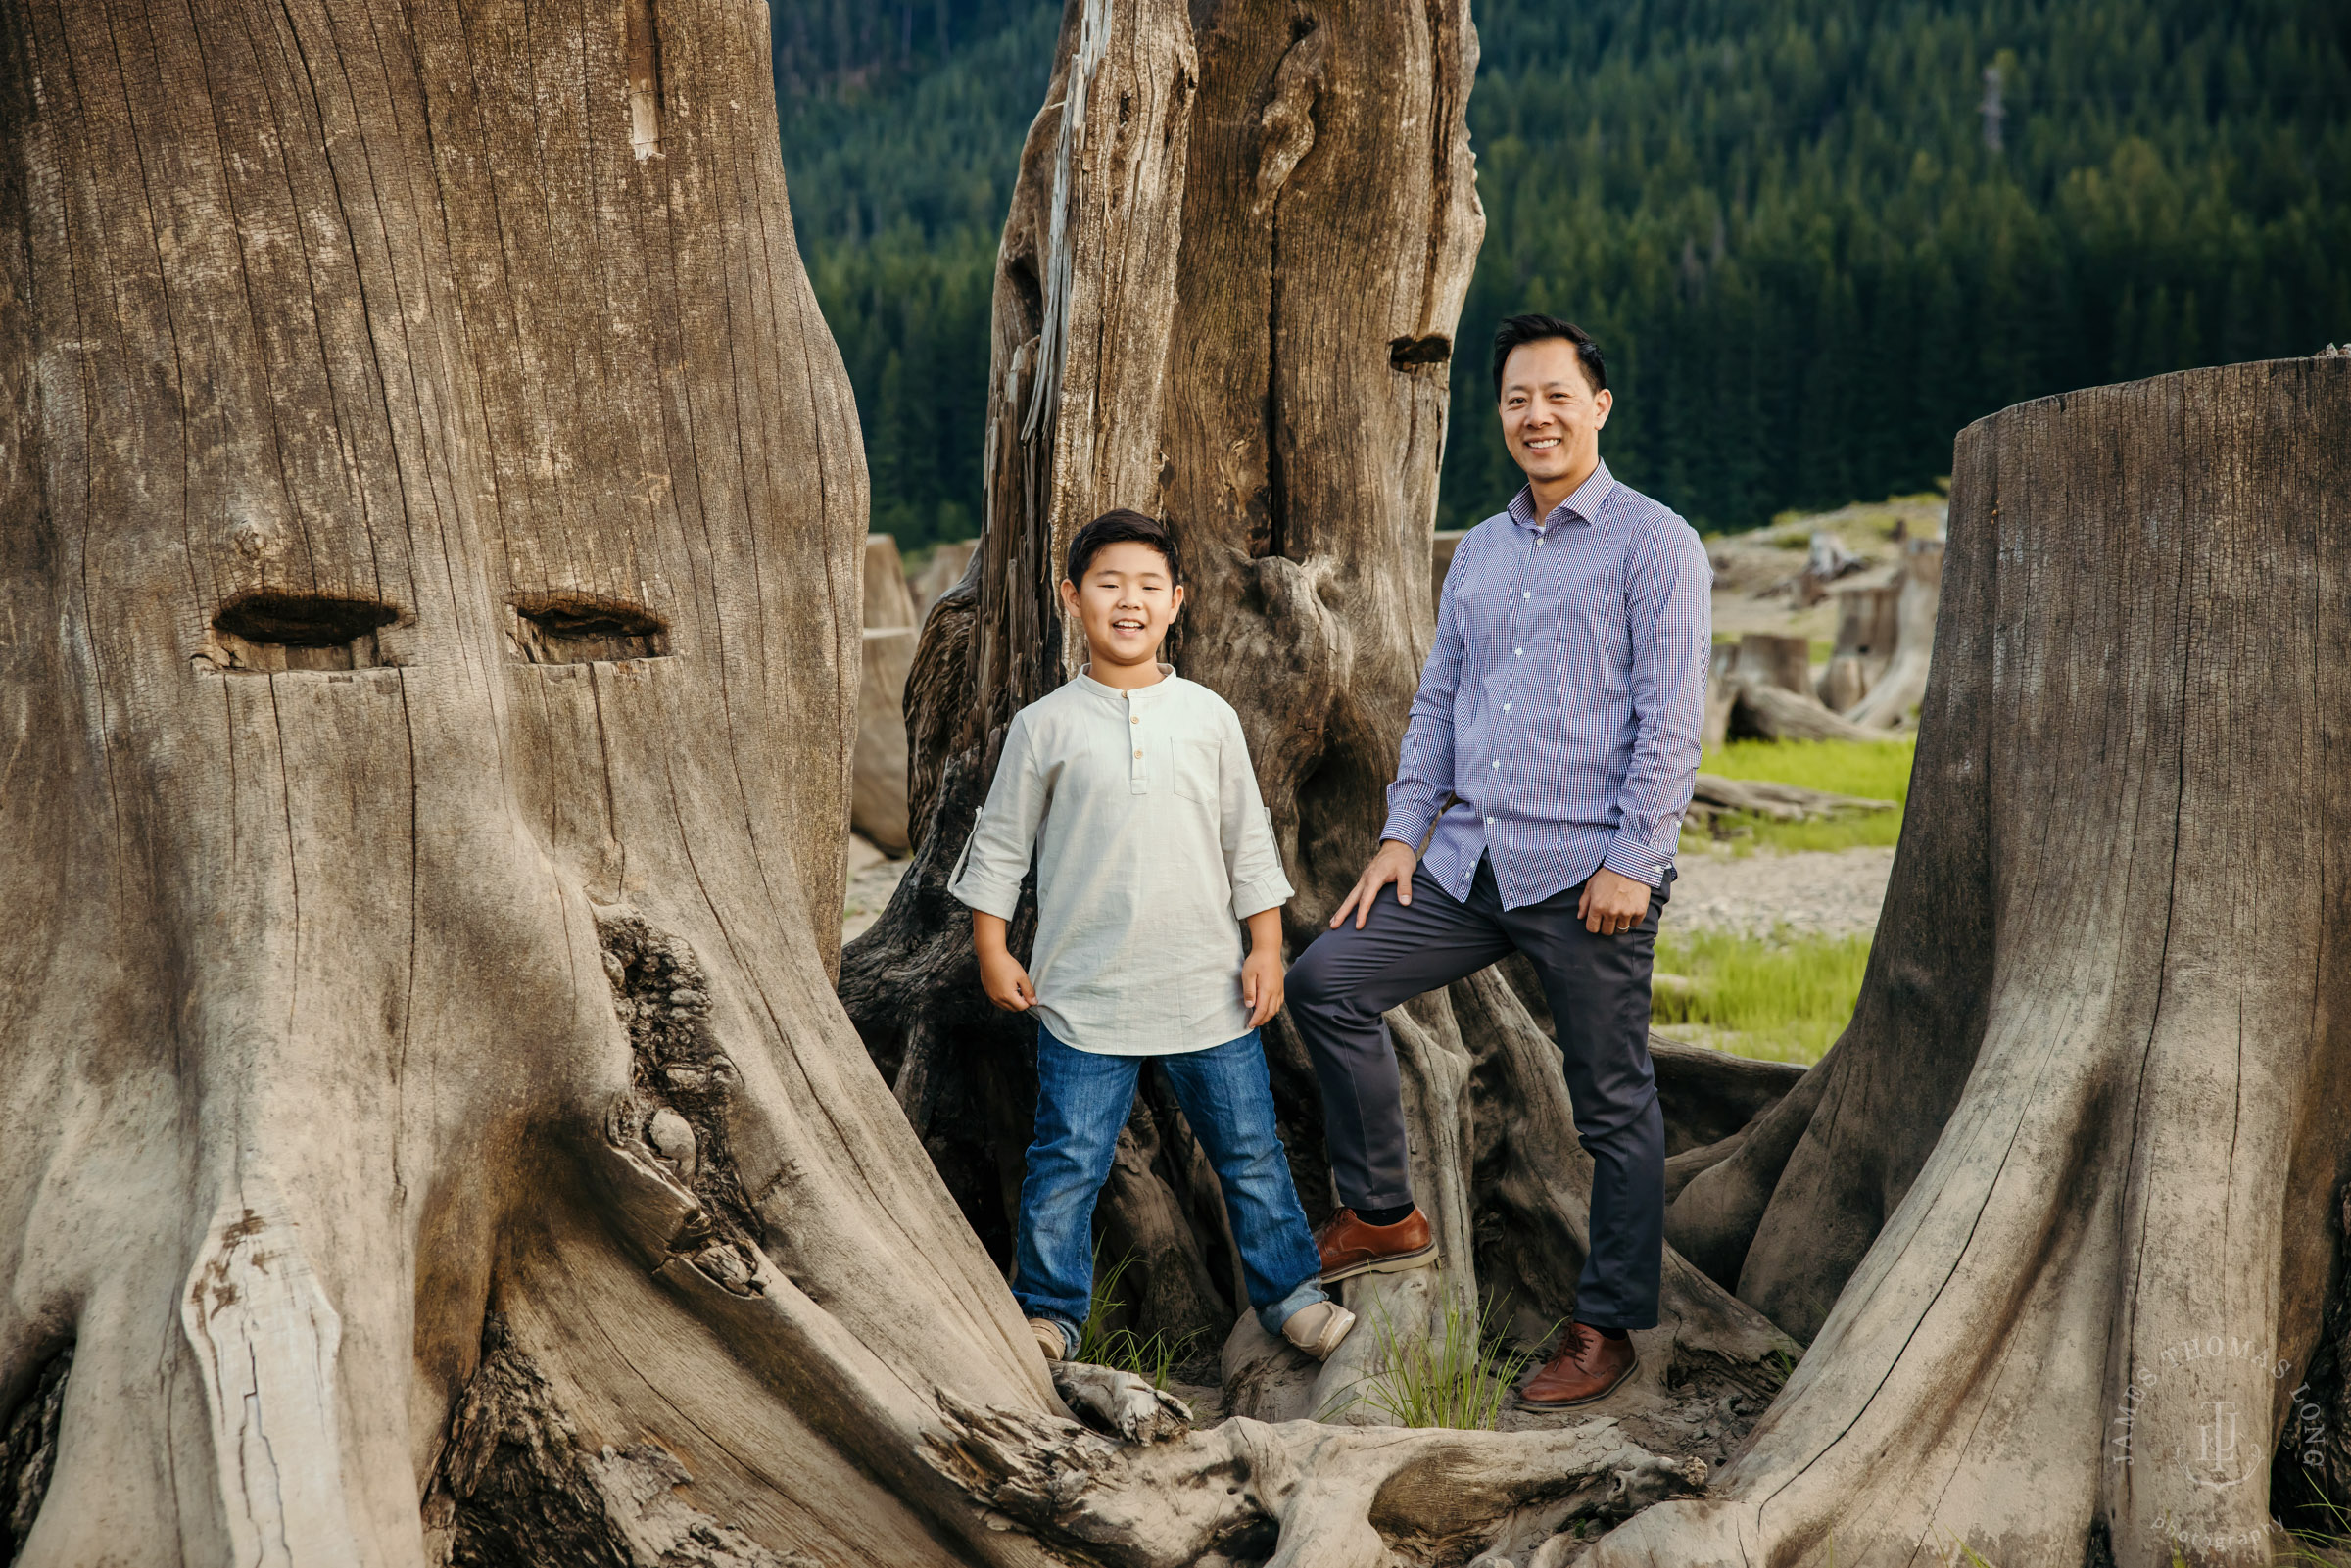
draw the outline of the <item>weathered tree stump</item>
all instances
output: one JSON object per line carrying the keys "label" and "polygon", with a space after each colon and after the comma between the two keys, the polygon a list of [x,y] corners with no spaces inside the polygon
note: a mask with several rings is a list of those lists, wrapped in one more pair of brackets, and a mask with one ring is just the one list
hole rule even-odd
{"label": "weathered tree stump", "polygon": [[852,828],[888,855],[903,856],[909,849],[907,795],[908,751],[903,714],[905,693],[919,634],[911,624],[864,629],[850,820]]}
{"label": "weathered tree stump", "polygon": [[1764,686],[1799,694],[1810,693],[1811,686],[1808,640],[1802,637],[1751,632],[1740,637],[1733,678],[1743,683]]}
{"label": "weathered tree stump", "polygon": [[[756,14],[689,0],[564,14],[495,0],[294,5],[247,17],[2,4],[0,532],[0,1437],[11,1553],[20,1564],[1105,1565],[1560,1557],[1629,1511],[1600,1561],[1887,1561],[1960,1541],[2005,1562],[2269,1560],[2265,1456],[2327,1302],[2345,1141],[2334,972],[2348,876],[2342,778],[2351,362],[2213,370],[2014,408],[1962,437],[1951,562],[1906,837],[1854,1025],[1810,1074],[1656,1050],[1679,1195],[1655,1370],[1621,1409],[1524,1433],[1406,1433],[1234,1421],[1207,1434],[1128,1378],[1043,1370],[967,1211],[1002,1172],[1022,1069],[953,999],[962,929],[936,858],[976,807],[996,725],[1066,667],[1048,590],[1058,529],[1197,455],[1154,501],[1188,521],[1202,607],[1183,659],[1242,703],[1302,889],[1300,939],[1363,857],[1426,622],[1427,507],[1446,408],[1438,360],[1475,229],[1460,120],[1473,51],[1460,7],[1290,14],[1078,0],[1006,256],[989,543],[923,628],[908,706],[921,852],[885,942],[855,955],[863,1043],[829,987],[859,665],[864,484],[849,394],[794,257]],[[1580,1258],[1584,1183],[1544,1019],[1506,964],[1401,1012],[1424,1181],[1454,1259],[1390,1301],[1508,1292],[1537,1316],[1560,1311]],[[1690,1500],[1697,1416],[1768,1392],[1777,1332],[1722,1283],[1816,1338],[1796,1378],[1715,1496]],[[1145,1169],[1199,1238],[1203,1207],[1169,1120]],[[1311,1094],[1276,1037],[1288,1130],[1313,1190]],[[2242,1450],[2195,1437],[2233,1410]]]}
{"label": "weathered tree stump", "polygon": [[1817,689],[1824,705],[1842,714],[1856,704],[1883,673],[1892,658],[1898,636],[1896,609],[1899,588],[1897,581],[1863,581],[1839,584],[1832,592],[1838,610],[1838,629],[1832,653]]}
{"label": "weathered tree stump", "polygon": [[1763,633],[1743,634],[1733,652],[1717,655],[1710,672],[1708,739],[1756,737],[1774,739],[1881,738],[1831,712],[1814,693],[1806,638]]}
{"label": "weathered tree stump", "polygon": [[895,541],[889,534],[867,534],[862,561],[863,626],[868,629],[915,628],[920,619]]}
{"label": "weathered tree stump", "polygon": [[1927,689],[1939,610],[1944,545],[1940,539],[1916,538],[1905,541],[1895,594],[1895,637],[1891,660],[1870,685],[1863,698],[1843,714],[1849,721],[1869,728],[1899,725],[1923,698]]}
{"label": "weathered tree stump", "polygon": [[2268,1456],[2311,1355],[2341,1247],[2332,1214],[2351,1143],[2340,1113],[2351,1050],[2335,1027],[2351,812],[2340,770],[2351,649],[2343,562],[2351,559],[2351,363],[2286,360],[2177,375],[2023,404],[1960,435],[1941,622],[1901,846],[1854,1021],[1827,1059],[1673,1202],[1668,1232],[1687,1255],[1812,1345],[1803,1364],[1710,1501],[1655,1509],[1602,1544],[1600,1563],[1892,1563],[1958,1542],[1995,1563],[2271,1562]]}

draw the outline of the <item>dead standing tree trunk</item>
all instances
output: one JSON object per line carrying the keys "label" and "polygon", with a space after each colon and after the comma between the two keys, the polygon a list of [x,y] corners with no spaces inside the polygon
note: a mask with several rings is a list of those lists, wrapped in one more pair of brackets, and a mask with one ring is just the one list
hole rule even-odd
{"label": "dead standing tree trunk", "polygon": [[[1032,1023],[991,1012],[978,990],[965,913],[945,892],[1011,712],[1061,679],[1074,655],[1050,597],[1068,533],[1110,503],[1151,506],[1177,525],[1193,582],[1176,657],[1238,707],[1299,897],[1286,915],[1292,951],[1313,938],[1370,852],[1430,628],[1427,572],[1452,335],[1481,228],[1463,116],[1476,56],[1466,6],[1153,5],[1122,18],[1097,65],[1084,65],[1104,8],[1071,0],[1054,86],[1030,137],[999,261],[988,526],[971,571],[929,620],[908,701],[919,850],[890,909],[844,959],[842,999],[976,1228],[1005,1258],[1033,1095]],[[1406,1329],[1444,1306],[1509,1297],[1531,1333],[1571,1309],[1589,1165],[1574,1142],[1538,991],[1495,974],[1398,1011],[1417,1187],[1447,1245],[1445,1269],[1357,1285]],[[1138,1328],[1228,1345],[1224,1366],[1245,1414],[1320,1411],[1366,1371],[1374,1337],[1363,1334],[1319,1379],[1247,1318],[1213,1176],[1166,1097],[1146,1088],[1102,1205],[1104,1258],[1135,1257],[1126,1280]],[[1755,1396],[1772,1385],[1763,1363],[1782,1337],[1714,1283],[1674,1259],[1667,1315],[1628,1407],[1675,1402],[1666,1386],[1700,1366]],[[1317,1091],[1301,1041],[1282,1020],[1267,1035],[1292,1164],[1311,1212],[1329,1205]],[[1743,1121],[1712,1125],[1749,1087],[1706,1062],[1672,1060],[1683,1109],[1673,1152],[1716,1143]],[[1187,100],[1124,63],[1155,57],[1193,87]],[[1116,329],[1094,382],[1075,355],[1095,346],[1103,322]],[[1125,170],[1167,150],[1150,190]],[[1078,104],[1101,123],[1072,127]]]}
{"label": "dead standing tree trunk", "polygon": [[458,1559],[649,1562],[649,1537],[709,1525],[753,1562],[798,1546],[840,1563],[949,1562],[964,1498],[913,1458],[935,1383],[1049,1409],[1017,1317],[856,1047],[826,983],[840,896],[865,485],[849,389],[796,261],[777,156],[765,32],[754,9],[683,0],[558,14],[491,4],[291,5],[257,13],[23,3],[1,6],[0,485],[5,485],[0,821],[0,1226],[13,1263],[0,1307],[0,1426],[40,1436],[7,1477],[18,1562],[400,1564]]}
{"label": "dead standing tree trunk", "polygon": [[2348,1147],[2340,1108],[2351,1070],[2340,972],[2351,808],[2340,764],[2350,693],[2351,365],[2294,359],[2188,373],[2026,404],[1973,425],[1958,440],[1944,594],[1904,835],[1855,1019],[1822,1065],[1675,1200],[1668,1232],[1691,1257],[1813,1345],[1714,1500],[1655,1510],[1603,1544],[1605,1563],[1903,1563],[1961,1542],[1993,1563],[2270,1562],[2268,1458],[2317,1337],[2337,1258],[2334,1212]]}

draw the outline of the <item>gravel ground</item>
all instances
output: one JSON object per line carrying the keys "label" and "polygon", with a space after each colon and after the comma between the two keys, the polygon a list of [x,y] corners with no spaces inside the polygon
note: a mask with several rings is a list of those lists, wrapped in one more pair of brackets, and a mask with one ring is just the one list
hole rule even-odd
{"label": "gravel ground", "polygon": [[[1666,918],[1669,929],[1715,928],[1767,937],[1776,926],[1808,934],[1865,934],[1874,930],[1895,853],[1891,847],[1863,847],[1832,852],[1786,854],[1760,850],[1742,856],[1702,846],[1684,849]],[[843,919],[844,941],[867,929],[886,906],[908,862],[888,860],[862,838],[852,837],[849,881]]]}
{"label": "gravel ground", "polygon": [[1708,849],[1684,849],[1677,862],[1678,874],[1665,917],[1667,929],[1723,928],[1751,936],[1768,936],[1777,926],[1801,934],[1841,935],[1874,932],[1895,851],[1887,846],[1788,854],[1759,849],[1744,856]]}
{"label": "gravel ground", "polygon": [[852,834],[850,840],[847,888],[844,906],[842,935],[844,943],[870,927],[885,909],[910,862],[884,858],[882,851],[860,835]]}

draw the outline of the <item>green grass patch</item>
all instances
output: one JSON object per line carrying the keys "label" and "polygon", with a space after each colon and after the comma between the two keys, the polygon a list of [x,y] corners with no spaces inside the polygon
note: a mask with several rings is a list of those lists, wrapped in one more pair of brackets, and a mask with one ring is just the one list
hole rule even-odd
{"label": "green grass patch", "polygon": [[1657,940],[1655,970],[1668,979],[1653,990],[1653,1017],[1659,1029],[1749,1058],[1809,1064],[1818,1060],[1849,1022],[1871,946],[1869,936],[1796,936],[1781,932],[1766,940],[1707,929],[1677,934],[1668,927]]}
{"label": "green grass patch", "polygon": [[1892,846],[1898,840],[1914,750],[1914,738],[1906,736],[1880,741],[1739,740],[1708,751],[1701,763],[1702,770],[1726,778],[1769,781],[1837,793],[1895,801],[1897,809],[1789,823],[1741,814],[1728,814],[1715,825],[1722,846],[1742,856],[1765,847],[1782,852],[1831,851],[1863,846]]}
{"label": "green grass patch", "polygon": [[1324,1420],[1359,1402],[1379,1412],[1388,1423],[1399,1427],[1478,1430],[1495,1427],[1507,1394],[1534,1358],[1533,1352],[1511,1346],[1498,1332],[1499,1302],[1476,1315],[1449,1301],[1441,1323],[1426,1334],[1414,1334],[1392,1320],[1382,1305],[1373,1307],[1370,1320],[1356,1331],[1372,1333],[1378,1370],[1344,1391],[1317,1419]]}
{"label": "green grass patch", "polygon": [[1725,778],[1768,781],[1838,793],[1905,802],[1915,747],[1914,737],[1902,736],[1881,740],[1736,740],[1705,753],[1701,770]]}
{"label": "green grass patch", "polygon": [[1898,840],[1902,814],[1896,809],[1790,823],[1744,813],[1725,813],[1716,821],[1713,831],[1720,835],[1715,850],[1741,858],[1763,848],[1785,853],[1837,851],[1855,847],[1894,846]]}

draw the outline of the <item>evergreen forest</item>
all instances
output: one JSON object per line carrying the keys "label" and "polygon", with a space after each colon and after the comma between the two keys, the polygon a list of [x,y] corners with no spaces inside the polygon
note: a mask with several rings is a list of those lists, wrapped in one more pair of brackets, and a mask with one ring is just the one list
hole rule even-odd
{"label": "evergreen forest", "polygon": [[[1577,319],[1602,341],[1617,402],[1603,449],[1615,472],[1711,531],[1756,526],[1782,510],[1920,491],[1947,472],[1953,434],[1968,421],[2025,398],[2196,365],[2307,353],[2351,336],[2351,6],[2332,0],[1629,0],[1610,6],[1474,0],[1482,62],[1469,113],[1488,231],[1463,320],[1439,527],[1463,527],[1500,508],[1519,482],[1494,429],[1485,344],[1502,315],[1536,309]],[[992,261],[1025,132],[1045,89],[1061,6],[1032,0],[783,0],[774,10],[784,152],[800,247],[857,391],[873,479],[873,524],[910,549],[977,528]]]}

